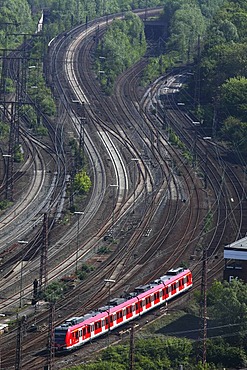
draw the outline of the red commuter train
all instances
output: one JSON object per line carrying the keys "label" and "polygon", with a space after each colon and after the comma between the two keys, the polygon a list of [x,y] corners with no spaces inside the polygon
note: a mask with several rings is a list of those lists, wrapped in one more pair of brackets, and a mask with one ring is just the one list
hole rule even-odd
{"label": "red commuter train", "polygon": [[110,301],[108,306],[102,307],[81,317],[74,317],[67,320],[62,324],[55,328],[55,347],[57,351],[67,351],[75,349],[81,346],[85,343],[107,333],[112,330],[142,315],[156,307],[160,306],[174,297],[179,295],[186,291],[192,287],[192,275],[191,270],[180,268],[168,270],[167,274],[153,281],[147,285],[137,287],[134,292],[130,293],[127,298],[116,298]]}

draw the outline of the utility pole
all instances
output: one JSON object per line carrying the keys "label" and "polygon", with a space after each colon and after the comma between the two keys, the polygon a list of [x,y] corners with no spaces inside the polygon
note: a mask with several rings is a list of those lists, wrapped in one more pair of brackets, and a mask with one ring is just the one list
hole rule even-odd
{"label": "utility pole", "polygon": [[108,304],[108,346],[110,346],[110,332],[111,328],[110,321],[110,316],[111,300],[111,284],[115,284],[116,282],[116,280],[112,279],[104,279],[104,282],[109,284],[109,296],[108,301],[109,299]]}
{"label": "utility pole", "polygon": [[47,370],[51,370],[53,369],[54,349],[54,332],[53,327],[55,312],[55,304],[54,302],[50,302],[49,313],[49,322],[48,333],[47,352],[47,360],[46,365],[44,369]]}
{"label": "utility pole", "polygon": [[204,247],[203,252],[203,263],[202,270],[201,291],[200,313],[200,328],[198,344],[198,349],[200,353],[198,353],[198,361],[201,360],[204,368],[205,368],[206,362],[206,356],[207,348],[206,350],[207,340],[207,247]]}
{"label": "utility pole", "polygon": [[78,272],[78,261],[79,245],[79,241],[80,225],[80,216],[84,215],[84,212],[78,211],[76,211],[73,213],[77,215],[77,238],[76,255],[76,275]]}
{"label": "utility pole", "polygon": [[[13,169],[16,146],[20,145],[19,144],[19,133],[20,113],[20,109],[24,101],[24,93],[26,90],[26,67],[27,63],[26,46],[26,34],[24,34],[24,44],[23,55],[16,57],[7,56],[8,51],[7,47],[8,43],[8,36],[15,35],[23,35],[21,34],[17,34],[7,33],[7,26],[14,23],[6,23],[5,38],[5,48],[3,51],[2,63],[1,80],[1,84],[0,88],[1,92],[1,103],[3,107],[3,113],[4,119],[10,123],[9,141],[8,148],[8,153],[9,157],[7,161],[6,172],[6,176],[5,199],[13,201]],[[7,59],[13,60],[17,60],[17,67],[16,82],[15,84],[16,88],[15,95],[13,101],[7,102],[6,99],[6,80],[8,75],[7,71],[8,65]]]}
{"label": "utility pole", "polygon": [[17,315],[18,323],[17,333],[16,348],[15,366],[15,370],[21,370],[22,368],[22,343],[24,328],[26,318],[23,316],[20,318],[19,319]]}
{"label": "utility pole", "polygon": [[27,36],[32,36],[32,34],[22,33],[9,33],[8,36],[23,36],[23,47],[20,53],[20,56],[12,58],[11,57],[8,59],[17,59],[18,62],[17,66],[17,70],[15,86],[16,88],[14,101],[15,103],[15,108],[13,112],[13,120],[15,124],[15,142],[18,146],[19,142],[19,134],[20,114],[20,110],[23,104],[26,104],[26,97],[27,75],[27,62],[29,58],[27,50]]}
{"label": "utility pole", "polygon": [[82,110],[82,115],[80,119],[80,124],[79,141],[79,156],[80,160],[79,165],[82,165],[83,167],[85,160],[85,125],[86,121],[85,110],[85,104],[83,101],[81,106]]}
{"label": "utility pole", "polygon": [[195,90],[194,95],[195,93],[194,99],[194,103],[195,107],[199,107],[200,105],[200,98],[201,82],[200,77],[201,79],[200,72],[201,53],[201,46],[200,35],[198,35],[197,48],[197,57],[195,75]]}
{"label": "utility pole", "polygon": [[[12,201],[13,199],[13,153],[14,155],[13,149],[11,143],[11,136],[10,134],[9,143],[8,154],[2,156],[6,158],[6,172],[5,191],[5,199],[8,200]],[[10,125],[10,132],[12,128],[12,125]]]}
{"label": "utility pole", "polygon": [[8,29],[10,26],[14,26],[16,27],[19,25],[15,22],[6,22],[1,24],[4,28],[4,46],[2,60],[1,80],[1,85],[0,90],[2,95],[2,99],[4,102],[6,91],[6,87],[7,69],[7,61],[6,63],[8,44],[7,39],[8,33]]}
{"label": "utility pole", "polygon": [[129,362],[129,370],[134,370],[134,323],[131,324],[130,337],[130,345]]}
{"label": "utility pole", "polygon": [[204,189],[207,189],[208,177],[207,173],[208,171],[208,151],[206,146],[206,154],[205,163],[204,178]]}
{"label": "utility pole", "polygon": [[196,165],[197,157],[196,153],[197,155],[197,132],[195,128],[193,135],[193,144],[192,153],[193,157],[192,164],[194,168]]}
{"label": "utility pole", "polygon": [[40,266],[39,286],[39,288],[40,294],[46,287],[48,279],[47,272],[47,263],[48,243],[48,217],[47,213],[44,213],[43,226],[43,240],[41,249]]}

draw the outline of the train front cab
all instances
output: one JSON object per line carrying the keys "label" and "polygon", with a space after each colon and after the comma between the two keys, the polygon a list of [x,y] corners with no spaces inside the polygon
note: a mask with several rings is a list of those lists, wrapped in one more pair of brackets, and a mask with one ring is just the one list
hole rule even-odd
{"label": "train front cab", "polygon": [[69,337],[68,328],[56,327],[58,328],[55,328],[54,336],[55,348],[56,351],[62,351],[66,350],[69,343]]}

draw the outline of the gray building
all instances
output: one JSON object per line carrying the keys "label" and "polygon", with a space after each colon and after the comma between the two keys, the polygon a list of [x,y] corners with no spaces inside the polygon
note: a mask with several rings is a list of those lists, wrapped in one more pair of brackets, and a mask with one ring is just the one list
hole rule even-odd
{"label": "gray building", "polygon": [[228,245],[224,247],[224,257],[225,261],[224,278],[225,280],[230,281],[234,278],[241,279],[247,283],[247,237],[245,237]]}

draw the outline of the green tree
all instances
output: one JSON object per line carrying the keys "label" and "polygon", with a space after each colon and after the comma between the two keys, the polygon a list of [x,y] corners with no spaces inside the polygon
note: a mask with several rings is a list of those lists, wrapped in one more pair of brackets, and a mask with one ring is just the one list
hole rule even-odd
{"label": "green tree", "polygon": [[223,338],[217,338],[219,339],[211,340],[207,341],[207,361],[215,364],[230,368],[241,368],[247,364],[246,359],[246,355],[243,349],[238,347],[232,347],[223,340]]}
{"label": "green tree", "polygon": [[247,79],[244,77],[235,77],[229,79],[222,85],[221,90],[223,109],[227,109],[230,115],[245,119],[247,111]]}
{"label": "green tree", "polygon": [[61,282],[53,282],[47,286],[45,290],[42,294],[42,298],[46,301],[51,303],[55,303],[58,300],[63,297],[64,293],[68,290],[68,288],[65,283]]}
{"label": "green tree", "polygon": [[202,13],[206,18],[211,19],[212,19],[215,14],[220,7],[225,3],[225,0],[199,0],[199,4],[201,8]]}
{"label": "green tree", "polygon": [[9,129],[9,125],[5,123],[0,121],[0,139],[6,139],[8,137],[10,128]]}
{"label": "green tree", "polygon": [[243,339],[246,338],[247,320],[247,285],[240,281],[234,279],[231,283],[225,282],[221,283],[219,282],[215,282],[210,290],[209,296],[210,308],[209,314],[213,315],[214,318],[218,319],[220,324],[221,324],[225,334],[231,334],[228,340],[234,343],[238,343],[240,346],[243,342]]}
{"label": "green tree", "polygon": [[167,42],[168,49],[179,51],[180,59],[184,61],[190,61],[190,60],[198,46],[198,37],[204,35],[206,28],[205,20],[202,14],[199,6],[194,1],[190,1],[188,4],[184,4],[180,8],[176,10],[171,21],[170,30],[170,35],[168,43]]}
{"label": "green tree", "polygon": [[[115,20],[110,26],[105,34],[103,39],[99,44],[96,57],[96,67],[100,76],[101,83],[107,92],[111,92],[116,77],[131,65],[135,63],[146,52],[146,44],[143,24],[139,17],[129,12],[126,15],[124,20]],[[99,73],[103,70],[104,74]]]}
{"label": "green tree", "polygon": [[80,193],[88,193],[92,185],[90,178],[87,174],[85,170],[82,170],[75,175],[74,182],[74,189]]}
{"label": "green tree", "polygon": [[230,116],[224,121],[223,126],[221,129],[222,137],[225,140],[229,143],[229,147],[232,149],[236,149],[242,153],[243,154],[247,155],[247,123],[242,122],[240,119]]}

